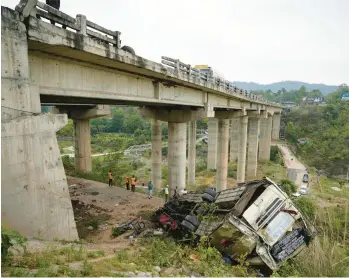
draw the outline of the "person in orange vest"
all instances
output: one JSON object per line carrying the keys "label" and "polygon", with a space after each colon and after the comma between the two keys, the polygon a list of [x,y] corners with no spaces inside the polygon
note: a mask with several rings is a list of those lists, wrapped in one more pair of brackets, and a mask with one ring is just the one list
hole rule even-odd
{"label": "person in orange vest", "polygon": [[113,179],[112,171],[110,169],[108,173],[108,177],[109,187],[113,186],[112,185]]}
{"label": "person in orange vest", "polygon": [[132,192],[135,192],[136,181],[137,181],[135,177],[134,178],[134,174],[131,179],[131,188]]}
{"label": "person in orange vest", "polygon": [[126,189],[129,190],[130,190],[129,178],[130,177],[126,176]]}

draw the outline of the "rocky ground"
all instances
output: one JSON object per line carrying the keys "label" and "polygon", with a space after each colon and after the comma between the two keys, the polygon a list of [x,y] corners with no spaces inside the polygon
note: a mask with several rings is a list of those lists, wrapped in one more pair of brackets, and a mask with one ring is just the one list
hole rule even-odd
{"label": "rocky ground", "polygon": [[96,249],[103,250],[106,254],[113,253],[116,249],[121,249],[131,241],[123,236],[116,238],[110,238],[113,226],[129,221],[141,215],[148,225],[152,225],[147,220],[153,211],[160,207],[164,204],[164,200],[154,196],[151,200],[146,194],[135,192],[135,193],[119,187],[110,187],[106,184],[80,178],[68,177],[68,184],[72,202],[78,232],[80,239],[84,239],[90,245],[94,245]]}

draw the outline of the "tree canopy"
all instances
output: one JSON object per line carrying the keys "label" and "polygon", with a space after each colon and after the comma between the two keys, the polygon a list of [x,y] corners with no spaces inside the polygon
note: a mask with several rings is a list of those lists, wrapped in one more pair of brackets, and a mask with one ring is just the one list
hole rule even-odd
{"label": "tree canopy", "polygon": [[296,144],[296,140],[300,138],[305,137],[311,139],[306,144],[297,146],[297,151],[306,161],[310,165],[326,171],[330,174],[345,174],[349,166],[349,101],[341,100],[342,94],[349,92],[348,87],[344,86],[326,97],[327,105],[323,106],[312,106],[300,108],[294,110],[286,116],[286,138],[291,142]]}

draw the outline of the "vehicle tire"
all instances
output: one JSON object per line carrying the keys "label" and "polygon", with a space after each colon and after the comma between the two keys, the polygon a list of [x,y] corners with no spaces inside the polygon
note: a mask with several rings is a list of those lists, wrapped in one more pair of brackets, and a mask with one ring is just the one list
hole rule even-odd
{"label": "vehicle tire", "polygon": [[197,228],[192,224],[186,220],[183,220],[181,224],[183,224],[181,225],[189,230],[189,231],[194,232]]}
{"label": "vehicle tire", "polygon": [[209,202],[209,203],[213,203],[214,201],[214,197],[213,197],[209,194],[208,193],[204,193],[202,197],[203,200]]}
{"label": "vehicle tire", "polygon": [[210,195],[214,198],[215,198],[217,194],[214,190],[210,189],[206,189],[208,190],[205,190],[205,194],[206,193]]}
{"label": "vehicle tire", "polygon": [[192,224],[197,228],[200,224],[200,222],[195,215],[187,215],[185,218],[185,220]]}
{"label": "vehicle tire", "polygon": [[273,270],[272,270],[266,265],[262,265],[258,267],[259,272],[260,272],[258,276],[261,277],[269,277],[273,274]]}
{"label": "vehicle tire", "polygon": [[209,210],[202,207],[199,207],[196,212],[197,215],[205,215],[207,212]]}
{"label": "vehicle tire", "polygon": [[121,48],[121,49],[132,54],[132,55],[136,55],[134,49],[132,47],[125,45],[122,47]]}

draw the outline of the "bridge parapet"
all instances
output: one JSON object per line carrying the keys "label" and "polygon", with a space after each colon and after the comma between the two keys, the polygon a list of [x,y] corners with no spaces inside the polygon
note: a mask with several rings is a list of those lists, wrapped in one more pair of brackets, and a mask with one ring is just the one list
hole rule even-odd
{"label": "bridge parapet", "polygon": [[186,64],[177,59],[169,58],[171,57],[162,56],[162,64],[174,69],[174,72],[179,75],[180,71],[189,76],[192,76],[204,81],[205,82],[211,83],[218,87],[219,89],[227,92],[231,94],[238,94],[249,99],[261,101],[265,103],[269,103],[260,95],[255,95],[250,93],[246,90],[239,89],[235,86],[233,86],[231,82],[223,79],[219,77],[211,77],[208,73],[204,73],[188,64]]}
{"label": "bridge parapet", "polygon": [[[16,6],[16,11],[22,13],[24,17],[30,16],[35,17],[39,19],[44,18],[48,20],[52,23],[56,23],[61,24],[63,29],[69,28],[78,33],[101,41],[112,45],[118,48],[122,47],[120,38],[121,32],[117,31],[113,31],[103,27],[87,19],[85,15],[78,14],[75,18],[52,7],[42,2],[38,1],[25,0]],[[30,12],[25,12],[30,8]]]}
{"label": "bridge parapet", "polygon": [[[151,61],[135,55],[133,49],[125,46],[121,47],[120,32],[110,30],[88,20],[85,15],[77,15],[75,18],[37,0],[21,0],[21,3],[28,2],[27,7],[31,2],[32,8],[29,14],[23,4],[16,7],[16,10],[26,17],[25,10],[29,18],[28,31],[28,39],[48,44],[54,45],[69,46],[84,51],[90,52],[95,55],[105,56],[116,61],[148,70],[153,72],[150,74],[166,86],[175,86],[180,84],[189,87],[198,88],[208,92],[262,105],[273,106],[279,108],[279,104],[267,101],[260,96],[254,95],[246,91],[233,86],[231,82],[220,78],[212,77],[177,59],[162,56],[162,64]],[[42,18],[61,25],[62,27],[56,25],[51,28],[44,24]],[[158,78],[160,73],[163,78]],[[120,52],[123,50],[129,53]]]}

